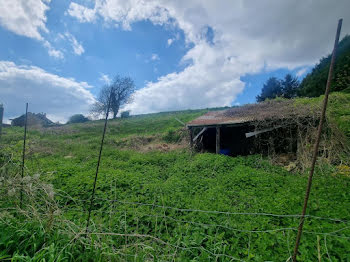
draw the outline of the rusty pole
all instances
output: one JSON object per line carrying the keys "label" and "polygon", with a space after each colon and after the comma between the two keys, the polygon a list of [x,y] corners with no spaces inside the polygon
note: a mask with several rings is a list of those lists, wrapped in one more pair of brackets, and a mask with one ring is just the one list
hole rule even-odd
{"label": "rusty pole", "polygon": [[3,118],[4,108],[2,104],[0,104],[0,140],[1,138],[2,132],[2,128]]}
{"label": "rusty pole", "polygon": [[311,188],[314,171],[318,153],[319,145],[321,137],[322,129],[325,117],[328,100],[329,93],[330,89],[330,86],[333,74],[333,70],[335,62],[336,53],[339,40],[342,23],[342,19],[338,20],[338,25],[335,40],[329,71],[328,78],[326,86],[325,95],[323,102],[323,105],[320,120],[318,128],[317,136],[315,144],[314,149],[311,167],[309,175],[308,180],[303,207],[297,234],[295,246],[292,258],[292,261],[295,262],[297,261],[296,257],[297,255],[303,228],[307,206]]}
{"label": "rusty pole", "polygon": [[26,140],[27,127],[28,109],[28,103],[26,103],[26,111],[25,118],[24,131],[23,144],[22,157],[21,174],[21,183],[20,200],[20,208],[22,208],[23,198],[23,187],[24,169],[25,158]]}
{"label": "rusty pole", "polygon": [[90,221],[91,213],[93,205],[96,187],[97,180],[100,164],[103,147],[106,130],[107,126],[109,111],[110,109],[111,99],[113,88],[112,88],[109,96],[108,105],[107,107],[105,119],[103,133],[101,141],[98,159],[95,176],[93,187],[93,190],[91,195],[89,211],[88,210],[88,215],[86,227],[86,234],[88,233],[88,229]]}

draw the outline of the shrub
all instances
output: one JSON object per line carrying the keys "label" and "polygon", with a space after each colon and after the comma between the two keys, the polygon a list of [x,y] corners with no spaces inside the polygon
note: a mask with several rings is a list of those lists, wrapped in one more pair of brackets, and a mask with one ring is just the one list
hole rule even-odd
{"label": "shrub", "polygon": [[83,123],[89,121],[89,119],[82,114],[76,114],[70,117],[68,122],[67,123],[67,124],[76,123]]}
{"label": "shrub", "polygon": [[175,143],[179,142],[179,141],[181,137],[181,132],[178,130],[173,128],[169,128],[165,133],[162,138],[165,142],[170,143]]}
{"label": "shrub", "polygon": [[129,118],[130,116],[130,111],[125,111],[121,112],[121,118]]}

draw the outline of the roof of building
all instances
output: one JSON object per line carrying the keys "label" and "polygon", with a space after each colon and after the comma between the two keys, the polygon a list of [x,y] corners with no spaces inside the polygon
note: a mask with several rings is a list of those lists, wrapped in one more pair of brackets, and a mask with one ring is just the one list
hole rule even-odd
{"label": "roof of building", "polygon": [[[27,121],[29,126],[32,125],[36,125],[47,126],[54,125],[54,122],[47,118],[45,113],[34,113],[28,112],[28,119]],[[25,122],[25,114],[22,115],[16,118],[12,119],[11,125],[14,126],[24,126]]]}
{"label": "roof of building", "polygon": [[273,100],[255,104],[248,104],[243,106],[235,107],[226,110],[216,111],[211,111],[195,119],[187,124],[188,127],[199,126],[204,126],[229,125],[238,125],[253,122],[265,120],[274,120],[291,118],[298,117],[304,117],[311,116],[317,114],[317,108],[312,107],[307,104],[303,104],[296,106],[293,100]]}

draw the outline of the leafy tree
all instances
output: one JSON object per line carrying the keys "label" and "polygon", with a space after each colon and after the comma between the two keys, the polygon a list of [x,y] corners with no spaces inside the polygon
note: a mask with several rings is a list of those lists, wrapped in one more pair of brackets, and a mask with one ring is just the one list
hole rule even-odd
{"label": "leafy tree", "polygon": [[[299,96],[315,97],[324,94],[327,81],[329,68],[331,60],[331,54],[326,57],[322,58],[320,61],[304,79],[301,83],[298,93]],[[350,36],[346,35],[339,43],[337,53],[336,61],[334,69],[334,78],[331,85],[331,91],[340,91],[350,87]]]}
{"label": "leafy tree", "polygon": [[91,111],[94,114],[98,114],[105,113],[107,109],[108,105],[109,98],[111,98],[110,105],[110,110],[113,114],[113,119],[115,119],[121,106],[130,102],[132,95],[135,90],[135,84],[133,80],[129,77],[122,77],[117,75],[111,84],[105,86],[101,89],[99,94],[98,101],[92,106]]}
{"label": "leafy tree", "polygon": [[130,116],[130,111],[125,111],[121,112],[121,118],[129,118]]}
{"label": "leafy tree", "polygon": [[74,114],[76,115],[72,115],[69,119],[67,123],[67,124],[76,123],[83,123],[89,121],[89,119],[82,114]]}
{"label": "leafy tree", "polygon": [[283,97],[288,98],[293,98],[297,96],[297,92],[299,87],[299,82],[297,78],[292,76],[291,74],[287,74],[284,79],[284,80],[281,81]]}
{"label": "leafy tree", "polygon": [[276,78],[277,77],[270,77],[266,82],[263,87],[261,93],[261,94],[256,97],[257,101],[257,102],[261,102],[267,99],[272,99],[282,95],[282,86],[281,81]]}

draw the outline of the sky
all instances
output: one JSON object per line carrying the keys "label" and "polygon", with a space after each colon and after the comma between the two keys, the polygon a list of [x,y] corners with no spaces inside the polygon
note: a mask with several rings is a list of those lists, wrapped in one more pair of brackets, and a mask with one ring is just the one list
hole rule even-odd
{"label": "sky", "polygon": [[257,0],[253,1],[239,0],[232,1],[220,0],[82,0],[0,0],[0,101],[5,107],[5,121],[23,114],[25,110],[25,103],[29,102],[29,112],[44,112],[51,120],[64,122],[73,114],[82,113],[87,115],[102,86],[109,83],[116,74],[133,78],[137,89],[131,102],[120,110],[130,110],[132,114],[140,114],[167,111],[238,105],[254,102],[264,83],[271,76],[281,78],[288,73],[302,79],[322,57],[330,53],[332,49],[338,18],[344,18],[341,38],[350,32],[350,20],[347,15],[350,8],[350,0],[306,0],[302,1],[288,0]]}

